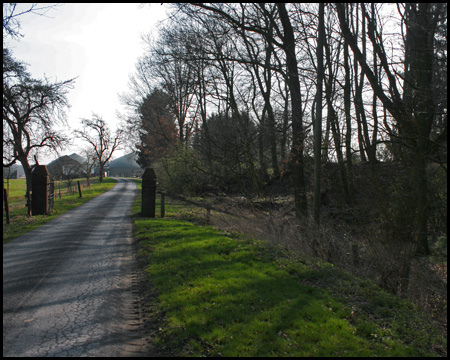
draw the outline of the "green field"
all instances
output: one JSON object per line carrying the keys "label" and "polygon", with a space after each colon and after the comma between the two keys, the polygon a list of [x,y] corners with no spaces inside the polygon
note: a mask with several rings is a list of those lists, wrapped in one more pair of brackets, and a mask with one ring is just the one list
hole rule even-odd
{"label": "green field", "polygon": [[[68,210],[78,206],[110,189],[115,185],[116,181],[110,178],[105,178],[101,184],[97,179],[90,179],[91,187],[85,187],[86,179],[79,179],[81,183],[85,185],[82,188],[82,198],[80,198],[76,185],[78,180],[72,180],[73,188],[69,190],[67,181],[56,182],[55,187],[56,191],[53,210],[51,215],[41,215],[28,217],[27,212],[25,195],[26,189],[26,181],[23,179],[13,179],[9,180],[9,186],[8,197],[10,216],[10,224],[6,224],[6,214],[3,201],[3,243],[7,243],[16,237],[26,233],[60,215]],[[5,179],[4,181],[4,188],[8,188]]]}
{"label": "green field", "polygon": [[[10,180],[9,181],[9,188],[8,195],[10,200],[18,200],[19,198],[23,198],[23,197],[25,193],[26,184],[26,180],[24,179],[12,179]],[[4,178],[3,185],[3,187],[6,188],[8,187],[7,182]]]}
{"label": "green field", "polygon": [[[250,356],[255,357],[282,356],[440,356],[446,351],[446,341],[410,303],[385,292],[369,281],[362,281],[326,263],[314,263],[286,257],[283,252],[260,241],[198,225],[201,221],[200,217],[195,219],[193,207],[169,199],[166,205],[166,217],[150,219],[139,216],[140,202],[139,196],[134,205],[135,232],[140,256],[151,284],[157,294],[149,316],[159,322],[159,330],[156,335],[161,351],[173,356]],[[184,221],[189,218],[194,222]]]}

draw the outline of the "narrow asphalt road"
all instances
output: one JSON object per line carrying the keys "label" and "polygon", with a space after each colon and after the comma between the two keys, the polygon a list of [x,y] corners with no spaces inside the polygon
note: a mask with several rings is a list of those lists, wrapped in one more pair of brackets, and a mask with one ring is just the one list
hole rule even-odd
{"label": "narrow asphalt road", "polygon": [[132,237],[131,209],[136,193],[136,184],[130,180],[118,179],[118,183],[109,191],[66,213],[35,230],[3,246],[3,356],[131,356],[127,353],[133,334],[130,318],[132,296],[130,274],[135,263],[134,248]]}

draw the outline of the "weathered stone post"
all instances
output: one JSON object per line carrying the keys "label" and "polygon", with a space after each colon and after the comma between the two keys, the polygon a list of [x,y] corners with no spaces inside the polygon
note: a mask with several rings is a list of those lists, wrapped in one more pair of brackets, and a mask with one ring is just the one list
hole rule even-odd
{"label": "weathered stone post", "polygon": [[3,188],[4,195],[4,199],[6,215],[6,220],[7,224],[10,224],[10,218],[9,211],[8,198],[7,189],[5,188]]}
{"label": "weathered stone post", "polygon": [[43,215],[47,214],[48,210],[48,193],[49,175],[46,165],[37,165],[36,166],[32,174],[32,215]]}
{"label": "weathered stone post", "polygon": [[155,217],[156,201],[156,174],[152,168],[146,168],[142,177],[142,195],[141,212],[142,216],[149,217]]}

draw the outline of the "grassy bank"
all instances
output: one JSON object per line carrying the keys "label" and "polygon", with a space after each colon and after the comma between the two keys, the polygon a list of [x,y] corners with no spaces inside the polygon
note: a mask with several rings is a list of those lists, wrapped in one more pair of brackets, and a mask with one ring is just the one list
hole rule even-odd
{"label": "grassy bank", "polygon": [[[54,203],[54,207],[51,215],[40,215],[29,217],[27,215],[26,201],[24,196],[26,187],[25,179],[10,180],[9,192],[8,195],[10,214],[10,224],[6,225],[6,217],[5,210],[3,210],[3,243],[7,243],[16,237],[24,234],[40,226],[69,210],[78,206],[110,189],[115,185],[116,181],[111,178],[105,178],[101,183],[96,179],[91,179],[91,186],[82,189],[82,198],[79,197],[78,190],[74,193],[67,190],[67,182],[58,182]],[[76,180],[72,183],[76,184]],[[61,199],[59,196],[61,193]]]}
{"label": "grassy bank", "polygon": [[447,343],[421,317],[410,303],[386,293],[369,282],[356,279],[328,264],[304,262],[288,258],[280,251],[254,239],[245,238],[237,234],[226,234],[209,227],[198,226],[183,220],[192,216],[184,205],[166,205],[166,217],[153,219],[139,217],[140,203],[138,197],[133,210],[135,217],[135,232],[141,257],[146,263],[145,271],[159,295],[156,304],[159,314],[165,314],[158,335],[158,344],[175,355],[186,356],[417,356],[443,355]]}

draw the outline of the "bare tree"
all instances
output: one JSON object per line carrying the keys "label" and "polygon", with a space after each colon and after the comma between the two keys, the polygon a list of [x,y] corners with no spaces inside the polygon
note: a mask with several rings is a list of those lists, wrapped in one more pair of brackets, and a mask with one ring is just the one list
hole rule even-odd
{"label": "bare tree", "polygon": [[[275,64],[281,63],[285,70],[283,78],[287,80],[291,98],[292,110],[292,122],[293,136],[291,158],[295,199],[295,204],[298,216],[306,214],[307,208],[303,163],[303,157],[304,139],[302,98],[300,88],[300,78],[298,72],[298,62],[296,56],[296,42],[294,30],[291,21],[292,14],[288,14],[285,4],[269,7],[265,5],[233,4],[195,4],[194,7],[182,6],[177,9],[202,22],[207,16],[216,19],[215,23],[220,30],[216,36],[212,36],[213,52],[208,54],[213,56],[214,64],[218,69],[223,82],[222,87],[218,88],[217,98],[225,96],[226,111],[231,110],[233,114],[240,114],[238,100],[246,98],[251,102],[253,90],[248,91],[249,87],[239,83],[243,80],[241,68],[252,69],[249,76],[253,76],[253,89],[258,86],[261,91],[260,84],[257,84],[256,68],[251,64],[255,62],[255,56],[243,56],[238,51],[245,51],[247,55],[252,53],[257,35],[267,43],[265,60],[257,59],[258,67],[264,70],[266,77],[263,86],[264,112],[271,116],[270,93],[267,84],[272,88],[270,79],[272,67],[276,67],[270,61],[271,57],[276,58]],[[277,165],[277,151],[275,137],[271,137],[271,159]],[[269,125],[274,131],[274,117],[268,119]],[[243,44],[237,45],[239,37],[243,38]],[[244,108],[249,105],[247,101],[241,101]],[[279,55],[286,57],[280,62]]]}
{"label": "bare tree", "polygon": [[94,113],[92,115],[92,119],[81,119],[84,126],[84,130],[74,130],[75,135],[89,143],[92,147],[96,156],[99,173],[99,181],[103,181],[104,172],[104,168],[106,164],[111,158],[114,152],[121,144],[123,139],[124,131],[120,128],[116,130],[115,134],[112,134],[111,131],[102,117]]}
{"label": "bare tree", "polygon": [[160,40],[154,43],[147,37],[146,40],[149,49],[148,54],[141,59],[142,65],[146,70],[146,76],[152,76],[158,79],[162,88],[169,96],[171,100],[170,105],[172,111],[176,118],[179,130],[179,141],[184,142],[188,140],[192,132],[193,126],[193,122],[188,122],[188,115],[191,109],[194,98],[194,92],[195,75],[192,68],[187,61],[189,55],[186,51],[184,33],[176,28],[160,28]]}
{"label": "bare tree", "polygon": [[55,123],[66,124],[65,109],[69,106],[66,95],[69,89],[73,87],[74,79],[61,82],[51,83],[47,80],[37,80],[32,78],[26,70],[26,66],[12,57],[7,49],[3,49],[3,150],[3,166],[8,167],[19,161],[23,166],[27,182],[27,197],[31,190],[31,179],[32,167],[30,163],[30,156],[35,156],[44,148],[55,150],[62,149],[69,140],[64,134],[53,129]]}
{"label": "bare tree", "polygon": [[96,153],[91,148],[87,147],[81,151],[83,157],[84,157],[85,161],[81,165],[81,169],[85,176],[86,176],[87,182],[87,186],[90,187],[90,179],[92,172],[94,166],[96,162]]}
{"label": "bare tree", "polygon": [[[263,23],[262,27],[266,28],[266,33],[262,36],[262,40],[258,44],[258,39],[253,36],[249,36],[244,30],[240,32],[247,52],[248,60],[248,66],[254,74],[254,79],[252,82],[255,86],[256,93],[256,83],[264,101],[264,106],[262,115],[260,118],[260,132],[259,137],[260,141],[260,158],[261,166],[264,168],[262,152],[262,140],[266,134],[269,139],[272,166],[274,177],[278,178],[280,174],[278,163],[276,129],[276,123],[274,111],[271,99],[272,84],[273,78],[272,59],[274,55],[274,46],[272,42],[274,35],[274,24],[273,20],[276,9],[275,4],[269,9],[265,9],[265,4],[259,4],[261,15],[258,11],[255,15],[256,18],[260,18]],[[267,126],[266,123],[266,114],[267,116]]]}
{"label": "bare tree", "polygon": [[3,3],[3,29],[4,31],[3,36],[9,35],[11,37],[16,39],[23,36],[20,32],[20,23],[18,17],[22,16],[28,13],[43,16],[50,10],[62,4],[57,4],[41,6],[35,3],[32,4],[27,8],[23,10],[17,10],[17,3]]}
{"label": "bare tree", "polygon": [[[335,3],[342,31],[347,41],[370,83],[376,95],[393,117],[395,121],[395,130],[388,126],[388,130],[393,138],[399,142],[399,155],[407,166],[413,169],[412,183],[416,205],[413,231],[416,244],[419,252],[429,254],[429,249],[427,239],[427,210],[429,206],[427,195],[427,173],[426,168],[429,155],[430,133],[435,118],[434,109],[432,79],[435,35],[438,23],[446,19],[446,10],[444,13],[442,4],[424,3],[407,4],[401,15],[406,33],[404,43],[405,48],[404,65],[404,75],[399,79],[399,73],[394,70],[390,64],[379,32],[372,18],[364,11],[368,25],[368,30],[367,34],[374,47],[375,54],[380,61],[380,69],[386,76],[389,85],[387,91],[381,86],[376,75],[367,62],[358,46],[355,35],[350,31],[345,14],[344,6],[339,3]],[[401,80],[403,80],[403,97],[401,90]]]}

